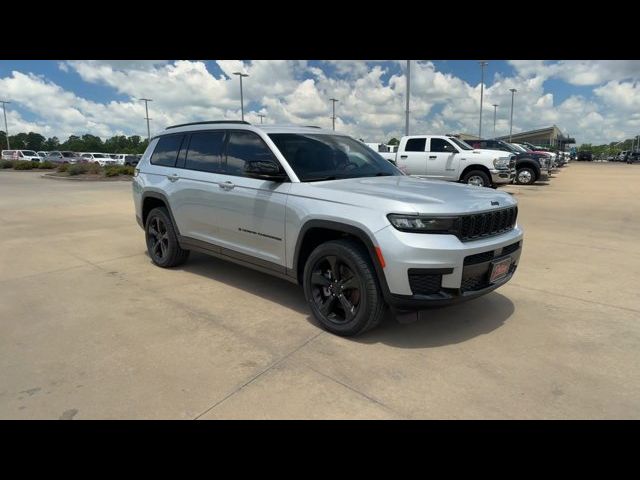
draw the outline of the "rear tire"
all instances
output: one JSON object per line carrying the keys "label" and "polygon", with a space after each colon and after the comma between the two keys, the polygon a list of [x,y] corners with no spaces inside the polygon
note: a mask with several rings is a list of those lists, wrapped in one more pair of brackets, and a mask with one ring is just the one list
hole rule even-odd
{"label": "rear tire", "polygon": [[303,284],[305,296],[313,315],[324,329],[341,336],[355,336],[374,328],[380,323],[386,310],[386,305],[383,299],[373,266],[366,250],[359,244],[351,240],[337,240],[322,244],[313,251],[306,262],[303,275]]}
{"label": "rear tire", "polygon": [[167,209],[164,207],[158,207],[151,210],[147,217],[145,224],[145,236],[149,256],[154,264],[161,267],[166,268],[174,267],[183,264],[188,258],[190,251],[180,248],[175,230]]}
{"label": "rear tire", "polygon": [[468,172],[463,176],[462,181],[463,183],[476,186],[487,187],[491,187],[492,185],[491,179],[489,177],[486,173],[480,170],[473,170]]}

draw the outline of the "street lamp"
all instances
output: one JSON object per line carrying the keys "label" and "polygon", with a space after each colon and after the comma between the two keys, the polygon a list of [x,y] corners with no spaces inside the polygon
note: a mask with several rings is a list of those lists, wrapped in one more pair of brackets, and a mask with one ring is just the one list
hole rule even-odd
{"label": "street lamp", "polygon": [[513,117],[514,97],[514,95],[517,91],[517,89],[513,88],[509,90],[512,92],[511,110],[510,123],[510,134],[509,138],[510,144],[512,141],[512,135]]}
{"label": "street lamp", "polygon": [[497,107],[500,105],[498,104],[492,104],[492,105],[494,108],[494,126],[493,124],[494,136],[493,134],[494,140],[496,137],[496,123]]}
{"label": "street lamp", "polygon": [[405,135],[408,136],[409,134],[409,114],[410,92],[410,72],[411,60],[407,60],[406,95],[406,108]]}
{"label": "street lamp", "polygon": [[260,123],[263,124],[263,118],[267,115],[262,114],[258,114],[258,115],[260,118]]}
{"label": "street lamp", "polygon": [[482,136],[482,119],[483,103],[483,99],[484,77],[484,67],[489,63],[484,61],[480,61],[479,63],[481,67],[481,91],[480,108],[479,131],[479,137],[481,140]]}
{"label": "street lamp", "polygon": [[153,101],[152,99],[142,98],[138,99],[145,102],[145,106],[146,116],[145,118],[147,122],[148,138],[149,141],[150,139],[150,128],[149,123],[150,119],[148,113],[148,102]]}
{"label": "street lamp", "polygon": [[243,122],[244,120],[243,97],[243,83],[242,79],[243,77],[247,77],[250,75],[239,72],[233,72],[234,75],[238,75],[240,80],[240,86],[241,106],[241,118]]}
{"label": "street lamp", "polygon": [[333,116],[331,117],[332,119],[333,130],[335,131],[335,118],[336,120],[335,111],[335,103],[339,101],[338,99],[332,98],[329,100],[332,101]]}
{"label": "street lamp", "polygon": [[0,101],[1,104],[2,102],[3,108],[5,127],[5,132],[7,144],[7,150],[10,150],[9,135],[7,121],[6,113],[6,109],[5,105],[10,103],[12,102],[6,101]]}

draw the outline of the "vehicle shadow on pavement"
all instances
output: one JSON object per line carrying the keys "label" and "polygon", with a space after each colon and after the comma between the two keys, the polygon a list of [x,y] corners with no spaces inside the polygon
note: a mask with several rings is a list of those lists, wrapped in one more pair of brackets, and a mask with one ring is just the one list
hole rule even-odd
{"label": "vehicle shadow on pavement", "polygon": [[[515,308],[510,299],[499,293],[493,292],[485,296],[453,306],[431,309],[420,312],[419,320],[408,324],[399,324],[389,311],[378,328],[350,340],[366,344],[381,343],[403,348],[427,348],[460,343],[480,335],[486,334],[502,326],[514,312]],[[302,288],[284,280],[229,262],[194,252],[187,263],[179,269],[205,277],[248,292],[291,309],[305,316],[307,321],[320,329],[322,328],[311,314],[305,300]]]}
{"label": "vehicle shadow on pavement", "polygon": [[192,252],[187,262],[178,269],[205,277],[248,292],[301,313],[309,315],[309,310],[306,304],[302,288],[288,281],[227,261],[219,259],[200,253]]}
{"label": "vehicle shadow on pavement", "polygon": [[460,343],[481,335],[487,334],[502,326],[511,316],[515,310],[514,305],[510,299],[499,293],[493,292],[482,297],[463,303],[451,306],[425,310],[420,312],[419,319],[412,323],[400,324],[389,313],[380,326],[374,330],[354,339],[354,341],[365,343],[381,343],[402,348],[428,348]]}

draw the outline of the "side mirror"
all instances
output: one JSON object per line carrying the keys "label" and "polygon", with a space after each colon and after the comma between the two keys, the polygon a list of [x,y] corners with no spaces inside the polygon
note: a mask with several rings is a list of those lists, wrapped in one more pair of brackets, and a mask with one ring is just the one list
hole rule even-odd
{"label": "side mirror", "polygon": [[272,161],[266,160],[260,161],[250,161],[245,164],[244,172],[250,177],[274,181],[283,181],[287,179],[287,175],[283,172],[278,164]]}

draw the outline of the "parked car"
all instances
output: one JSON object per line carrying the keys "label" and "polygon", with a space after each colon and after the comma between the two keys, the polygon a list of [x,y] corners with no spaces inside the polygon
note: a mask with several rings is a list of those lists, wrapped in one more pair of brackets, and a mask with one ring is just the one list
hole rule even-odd
{"label": "parked car", "polygon": [[517,148],[513,145],[503,141],[493,139],[491,140],[472,140],[465,142],[474,148],[481,149],[499,150],[511,153],[516,156],[516,160],[515,167],[516,171],[514,181],[519,184],[528,185],[532,184],[539,180],[548,178],[548,157],[542,154],[525,151]]}
{"label": "parked car", "polygon": [[82,152],[81,157],[85,159],[91,163],[97,163],[101,166],[116,165],[116,160],[111,158],[106,154],[100,153],[96,153]]}
{"label": "parked car", "polygon": [[511,183],[515,173],[516,155],[497,150],[477,150],[457,138],[445,135],[414,135],[402,137],[396,153],[380,153],[379,155],[395,164],[406,173],[411,175],[440,180],[461,182],[476,186],[491,187]]}
{"label": "parked car", "polygon": [[628,157],[630,153],[630,151],[622,151],[618,154],[617,159],[617,161],[624,162],[626,162]]}
{"label": "parked car", "polygon": [[626,161],[628,164],[640,162],[640,151],[633,151],[635,152],[630,152],[627,156]]}
{"label": "parked car", "polygon": [[61,164],[66,163],[70,164],[81,163],[82,159],[79,154],[69,151],[51,151],[44,160],[57,164]]}
{"label": "parked car", "polygon": [[590,152],[584,151],[580,151],[579,153],[578,151],[577,160],[580,161],[593,161],[593,154]]}
{"label": "parked car", "polygon": [[388,306],[396,313],[415,312],[429,306],[450,304],[479,297],[507,283],[517,269],[524,235],[517,223],[517,200],[511,195],[493,190],[409,177],[356,139],[330,130],[304,127],[252,126],[245,122],[198,122],[169,128],[152,138],[133,179],[133,197],[137,221],[143,227],[150,260],[159,267],[173,267],[184,263],[193,249],[301,284],[312,314],[324,328],[341,336],[357,335],[378,325]]}
{"label": "parked car", "polygon": [[139,163],[141,156],[135,155],[125,155],[124,160],[124,165],[135,166]]}
{"label": "parked car", "polygon": [[42,159],[47,158],[45,157],[49,154],[48,153],[47,151],[36,151],[37,155]]}
{"label": "parked car", "polygon": [[118,165],[137,165],[139,159],[136,155],[128,154],[115,154],[111,156],[116,160],[116,161]]}
{"label": "parked car", "polygon": [[41,158],[35,151],[29,150],[2,150],[1,154],[2,160],[12,160],[27,161],[40,162]]}

